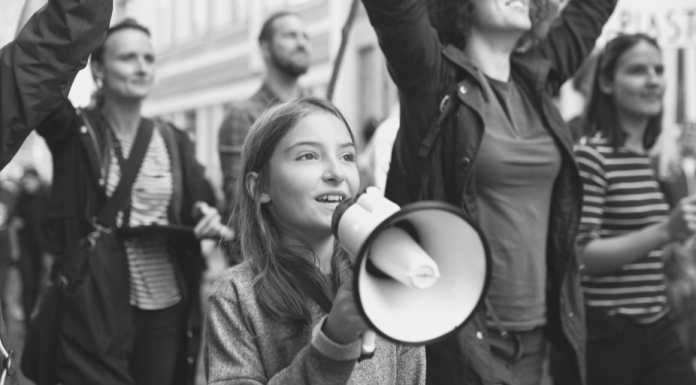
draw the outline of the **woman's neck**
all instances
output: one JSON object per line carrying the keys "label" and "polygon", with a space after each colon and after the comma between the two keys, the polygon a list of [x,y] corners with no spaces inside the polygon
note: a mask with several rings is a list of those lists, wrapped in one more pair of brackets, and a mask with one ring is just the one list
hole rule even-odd
{"label": "woman's neck", "polygon": [[493,79],[506,82],[510,79],[511,65],[510,58],[520,36],[499,35],[483,34],[474,31],[467,41],[465,52],[472,62],[487,76]]}
{"label": "woman's neck", "polygon": [[118,138],[130,141],[134,139],[136,133],[141,119],[140,113],[142,104],[140,101],[130,102],[115,101],[107,97],[101,110],[104,117]]}
{"label": "woman's neck", "polygon": [[622,128],[626,135],[624,146],[625,147],[637,153],[645,153],[646,149],[645,150],[644,140],[645,134],[649,120],[649,118],[636,116],[628,114],[623,114],[619,112],[618,117]]}

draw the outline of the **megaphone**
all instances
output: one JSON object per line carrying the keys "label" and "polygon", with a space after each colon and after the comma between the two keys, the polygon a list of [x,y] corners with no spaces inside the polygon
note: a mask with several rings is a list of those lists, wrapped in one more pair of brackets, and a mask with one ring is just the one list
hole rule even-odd
{"label": "megaphone", "polygon": [[[443,202],[433,201],[416,202],[400,207],[382,196],[378,190],[369,188],[364,192],[344,201],[336,208],[332,218],[332,232],[341,245],[352,257],[354,268],[354,290],[358,307],[370,328],[386,339],[400,344],[421,345],[438,341],[464,326],[484,299],[490,279],[491,261],[488,246],[480,230],[459,208]],[[370,338],[363,335],[363,353],[370,353]]]}

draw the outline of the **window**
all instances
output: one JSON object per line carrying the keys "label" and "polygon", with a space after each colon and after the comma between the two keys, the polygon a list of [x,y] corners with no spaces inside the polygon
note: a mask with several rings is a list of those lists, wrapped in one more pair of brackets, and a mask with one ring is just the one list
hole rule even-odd
{"label": "window", "polygon": [[185,40],[191,36],[192,32],[192,0],[173,0],[175,5],[174,9],[175,11],[175,21],[174,36],[177,41]]}
{"label": "window", "polygon": [[234,24],[243,23],[246,21],[248,4],[247,0],[210,0],[212,9],[212,24],[216,27],[221,27],[223,28],[232,26]]}
{"label": "window", "polygon": [[172,37],[173,29],[172,20],[173,16],[172,9],[172,0],[157,0],[157,17],[154,18],[155,24],[155,32],[153,35],[153,39],[156,46],[167,47],[172,44]]}
{"label": "window", "polygon": [[207,29],[208,17],[208,2],[203,0],[194,0],[192,6],[193,30],[195,34],[200,34],[204,33]]}

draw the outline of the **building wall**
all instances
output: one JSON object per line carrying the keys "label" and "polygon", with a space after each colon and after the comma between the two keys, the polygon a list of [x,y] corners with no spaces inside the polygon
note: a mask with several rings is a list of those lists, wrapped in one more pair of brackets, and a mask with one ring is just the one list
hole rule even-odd
{"label": "building wall", "polygon": [[[158,65],[156,85],[144,108],[145,116],[160,116],[191,132],[195,138],[199,161],[207,167],[207,175],[219,190],[221,176],[217,148],[217,133],[227,107],[231,102],[249,97],[259,88],[264,68],[257,41],[257,35],[265,18],[274,11],[288,9],[300,13],[307,22],[313,49],[311,70],[301,79],[301,84],[311,90],[317,96],[324,96],[341,40],[341,31],[350,9],[350,1],[335,0],[116,0],[115,20],[131,16],[152,30]],[[361,128],[370,119],[383,119],[396,99],[396,91],[389,77],[373,31],[361,6],[348,45],[334,95],[334,101],[346,116],[362,146]]]}

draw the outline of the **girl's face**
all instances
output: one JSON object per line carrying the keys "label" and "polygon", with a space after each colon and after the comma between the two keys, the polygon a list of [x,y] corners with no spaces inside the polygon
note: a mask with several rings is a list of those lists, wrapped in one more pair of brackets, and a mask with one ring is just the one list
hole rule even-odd
{"label": "girl's face", "polygon": [[359,188],[359,176],[356,161],[356,150],[347,127],[340,119],[327,113],[319,113],[304,117],[283,137],[275,149],[270,162],[268,189],[262,197],[262,202],[267,202],[274,217],[284,230],[303,239],[309,239],[331,235],[331,221],[334,210],[340,201],[355,194]]}
{"label": "girl's face", "polygon": [[532,23],[530,17],[530,0],[474,0],[474,14],[472,27],[474,32],[485,33],[503,33],[507,32],[522,33],[532,29]]}
{"label": "girl's face", "polygon": [[617,63],[613,79],[602,81],[601,87],[603,92],[609,94],[612,99],[617,110],[621,113],[644,118],[656,116],[663,110],[663,96],[665,88],[664,68],[661,54],[658,48],[645,41],[640,41],[620,56]]}
{"label": "girl's face", "polygon": [[105,44],[103,60],[103,65],[96,65],[97,74],[103,81],[106,94],[116,98],[132,100],[141,100],[148,95],[153,85],[155,57],[149,36],[141,31],[133,29],[126,29],[116,32],[109,36]]}

